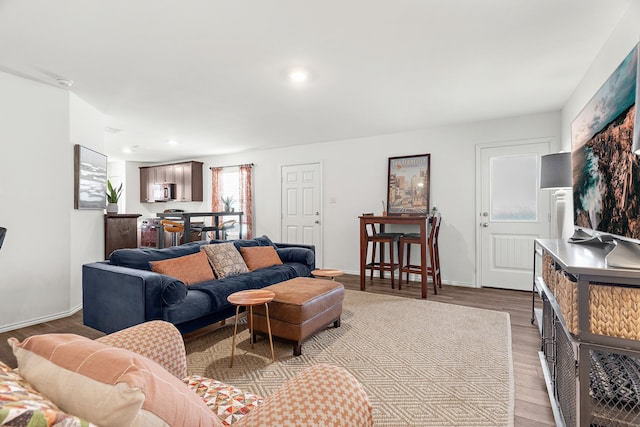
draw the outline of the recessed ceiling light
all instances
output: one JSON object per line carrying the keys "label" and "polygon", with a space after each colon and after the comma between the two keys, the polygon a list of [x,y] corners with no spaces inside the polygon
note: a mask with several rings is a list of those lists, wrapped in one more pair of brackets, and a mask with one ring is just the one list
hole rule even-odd
{"label": "recessed ceiling light", "polygon": [[177,145],[178,143],[178,141],[174,140],[170,140],[169,139],[168,144],[173,145]]}
{"label": "recessed ceiling light", "polygon": [[137,145],[133,145],[135,146],[124,147],[122,151],[125,153],[132,153],[140,151],[145,149],[145,147]]}
{"label": "recessed ceiling light", "polygon": [[309,71],[303,68],[297,68],[290,70],[288,76],[290,81],[297,84],[302,84],[308,81],[309,79]]}

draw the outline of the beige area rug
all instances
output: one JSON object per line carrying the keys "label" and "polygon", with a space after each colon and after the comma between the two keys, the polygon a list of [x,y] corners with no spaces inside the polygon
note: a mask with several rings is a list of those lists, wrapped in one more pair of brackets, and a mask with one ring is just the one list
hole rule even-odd
{"label": "beige area rug", "polygon": [[346,290],[341,328],[328,327],[304,343],[301,356],[293,357],[291,344],[274,339],[276,363],[271,363],[268,340],[260,337],[252,350],[246,323],[239,325],[239,335],[233,368],[229,369],[233,322],[218,330],[186,340],[189,373],[207,376],[267,397],[288,379],[309,365],[327,363],[344,367],[362,382],[373,405],[375,426],[512,426],[514,410],[514,385],[509,314],[441,303]]}

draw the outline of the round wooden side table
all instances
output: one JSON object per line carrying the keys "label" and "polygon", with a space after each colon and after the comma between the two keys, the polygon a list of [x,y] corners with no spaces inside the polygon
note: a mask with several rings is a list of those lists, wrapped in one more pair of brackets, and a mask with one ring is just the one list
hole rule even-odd
{"label": "round wooden side table", "polygon": [[335,276],[336,277],[343,275],[344,275],[344,272],[340,270],[334,269],[316,269],[311,272],[312,275],[316,277],[322,277],[329,278],[333,280],[335,280]]}
{"label": "round wooden side table", "polygon": [[264,304],[265,306],[266,319],[268,334],[273,362],[275,362],[275,358],[270,323],[269,316],[268,303],[272,301],[275,296],[275,293],[267,290],[247,290],[234,293],[228,296],[227,300],[231,303],[236,306],[236,310],[234,330],[232,342],[232,348],[229,368],[233,367],[233,362],[239,312],[240,307],[244,306],[249,308],[249,328],[251,348],[254,348],[253,335],[253,306]]}

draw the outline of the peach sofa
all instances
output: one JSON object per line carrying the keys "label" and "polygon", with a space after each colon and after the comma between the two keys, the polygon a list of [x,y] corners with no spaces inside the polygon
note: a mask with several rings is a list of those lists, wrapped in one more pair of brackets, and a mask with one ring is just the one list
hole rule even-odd
{"label": "peach sofa", "polygon": [[270,426],[281,425],[300,426],[331,425],[373,426],[371,405],[361,384],[345,370],[337,366],[319,365],[309,367],[287,382],[271,396],[263,398],[208,378],[187,375],[186,354],[182,336],[173,324],[162,321],[151,321],[94,340],[70,334],[50,334],[33,336],[20,342],[12,338],[8,340],[18,361],[18,369],[14,370],[0,362],[0,425],[59,426],[69,427],[98,425],[103,426]]}

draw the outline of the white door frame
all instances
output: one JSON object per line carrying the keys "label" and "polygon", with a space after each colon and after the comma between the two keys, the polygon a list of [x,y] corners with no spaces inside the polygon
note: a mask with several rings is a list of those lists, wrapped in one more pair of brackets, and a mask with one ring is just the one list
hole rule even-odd
{"label": "white door frame", "polygon": [[282,226],[282,217],[284,213],[282,212],[283,198],[282,190],[283,174],[283,169],[286,167],[308,165],[315,164],[319,164],[319,194],[320,200],[319,204],[320,214],[320,220],[318,233],[320,244],[319,249],[316,245],[315,263],[317,268],[322,268],[324,260],[323,254],[324,250],[324,214],[323,179],[324,164],[322,160],[317,161],[313,161],[297,163],[281,164],[279,167],[279,205],[280,209],[278,217],[279,225],[278,224],[279,236],[282,236],[283,231]]}
{"label": "white door frame", "polygon": [[[476,198],[474,219],[475,221],[476,264],[475,287],[480,289],[482,282],[482,253],[481,228],[480,228],[482,204],[482,178],[481,155],[482,149],[489,148],[494,148],[518,145],[522,145],[539,143],[548,143],[550,150],[553,145],[553,137],[545,137],[543,138],[519,139],[487,143],[476,144]],[[549,194],[549,198],[551,202],[551,195]],[[533,279],[533,271],[532,276]]]}

